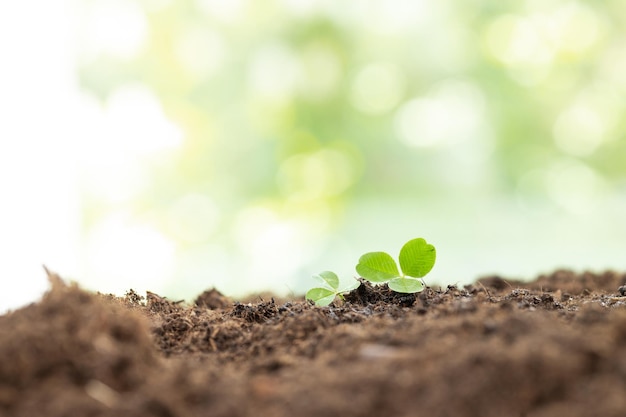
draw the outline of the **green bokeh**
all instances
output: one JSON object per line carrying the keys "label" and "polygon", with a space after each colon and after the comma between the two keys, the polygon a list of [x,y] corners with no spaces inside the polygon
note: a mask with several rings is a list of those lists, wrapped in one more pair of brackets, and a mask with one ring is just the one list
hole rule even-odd
{"label": "green bokeh", "polygon": [[[237,250],[233,230],[237,228],[241,213],[252,207],[268,207],[282,218],[319,221],[320,235],[330,235],[340,229],[348,207],[365,198],[377,198],[387,206],[406,202],[437,207],[452,196],[487,199],[497,197],[530,199],[567,210],[568,200],[559,201],[558,184],[571,188],[581,175],[611,193],[624,186],[626,175],[625,153],[626,67],[626,4],[618,1],[592,2],[549,1],[393,2],[302,2],[310,5],[301,11],[294,1],[242,1],[236,14],[219,12],[218,2],[186,1],[138,2],[147,22],[147,41],[134,56],[122,58],[103,53],[79,63],[83,88],[105,102],[116,89],[133,82],[144,85],[156,94],[167,116],[185,132],[182,147],[142,166],[151,180],[128,202],[138,213],[149,212],[156,225],[178,242],[182,251],[213,241],[230,250]],[[219,223],[204,241],[186,242],[167,226],[168,214],[180,199],[189,194],[207,195],[220,212]],[[112,204],[93,195],[86,202],[88,227]]]}

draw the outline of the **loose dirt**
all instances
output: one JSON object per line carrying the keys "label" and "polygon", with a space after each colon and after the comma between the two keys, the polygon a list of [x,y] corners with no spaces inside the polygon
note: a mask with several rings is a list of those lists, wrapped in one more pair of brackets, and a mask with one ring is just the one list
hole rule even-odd
{"label": "loose dirt", "polygon": [[0,317],[0,416],[153,416],[157,417],[192,416],[469,416],[492,417],[513,416],[626,416],[626,296],[626,275],[614,272],[580,274],[562,270],[524,284],[493,276],[465,287],[429,288],[416,296],[396,294],[385,286],[373,287],[366,283],[346,297],[346,301],[322,309],[300,299],[288,301],[266,297],[235,303],[214,290],[207,290],[191,303],[175,302],[150,292],[144,297],[130,291],[124,298],[88,293],[51,275],[51,288],[40,301]]}

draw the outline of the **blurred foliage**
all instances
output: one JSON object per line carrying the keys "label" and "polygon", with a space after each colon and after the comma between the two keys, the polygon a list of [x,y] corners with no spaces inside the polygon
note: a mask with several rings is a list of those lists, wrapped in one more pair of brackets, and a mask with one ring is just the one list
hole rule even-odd
{"label": "blurred foliage", "polygon": [[[165,116],[183,131],[181,144],[162,153],[152,152],[135,161],[150,179],[122,202],[140,212],[149,212],[158,228],[187,249],[214,240],[237,248],[237,230],[247,233],[269,213],[311,225],[316,235],[330,234],[341,220],[346,202],[370,195],[405,198],[408,193],[419,202],[456,193],[475,197],[531,195],[567,206],[571,187],[586,195],[623,188],[625,183],[626,35],[626,3],[619,1],[502,1],[490,0],[428,2],[408,0],[350,2],[282,0],[127,0],[121,1],[83,0],[84,23],[79,62],[82,87],[105,106],[118,89],[139,85],[153,93]],[[96,223],[103,211],[119,206],[94,192],[87,200],[88,223]]]}

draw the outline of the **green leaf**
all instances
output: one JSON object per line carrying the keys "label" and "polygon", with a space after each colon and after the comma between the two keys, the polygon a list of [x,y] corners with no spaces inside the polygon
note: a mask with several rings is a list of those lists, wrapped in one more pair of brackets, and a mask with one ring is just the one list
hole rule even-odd
{"label": "green leaf", "polygon": [[339,286],[339,278],[334,272],[330,271],[324,271],[312,277],[316,279],[334,290],[338,290]]}
{"label": "green leaf", "polygon": [[408,241],[402,248],[400,252],[399,259],[401,268],[404,274],[411,277],[423,277],[431,270],[435,263],[436,257],[436,251],[434,246],[427,243],[422,237]]}
{"label": "green leaf", "polygon": [[330,304],[334,299],[336,295],[336,292],[325,288],[313,288],[306,292],[305,298],[313,301],[319,306],[326,306]]}
{"label": "green leaf", "polygon": [[390,280],[388,284],[390,289],[397,292],[404,293],[412,293],[419,292],[423,290],[424,286],[421,280],[416,278],[404,277],[400,277]]}
{"label": "green leaf", "polygon": [[339,292],[343,293],[345,292],[349,292],[359,287],[361,283],[358,280],[354,279],[353,279],[351,283],[347,286],[342,288]]}
{"label": "green leaf", "polygon": [[357,273],[371,282],[385,282],[400,275],[396,263],[390,255],[384,252],[369,252],[360,257],[359,262],[356,267]]}

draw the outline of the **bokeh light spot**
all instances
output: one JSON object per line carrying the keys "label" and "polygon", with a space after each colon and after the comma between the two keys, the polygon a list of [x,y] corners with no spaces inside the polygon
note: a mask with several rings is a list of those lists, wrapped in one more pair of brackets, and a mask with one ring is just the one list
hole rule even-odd
{"label": "bokeh light spot", "polygon": [[203,81],[218,72],[224,63],[226,52],[226,48],[223,40],[218,33],[204,27],[195,27],[183,31],[178,39],[176,46],[176,55],[181,64],[188,74],[199,81]]}
{"label": "bokeh light spot", "polygon": [[603,82],[594,82],[579,92],[572,101],[558,116],[553,127],[553,133],[555,142],[560,149],[573,156],[585,157],[594,153],[596,149],[605,143],[616,139],[615,128],[620,122],[626,104],[619,93],[615,89]]}
{"label": "bokeh light spot", "polygon": [[274,207],[261,205],[249,207],[239,213],[235,222],[235,233],[238,244],[246,258],[246,263],[242,268],[242,276],[237,278],[241,285],[245,285],[248,292],[264,288],[267,284],[264,279],[288,281],[312,253],[309,245],[311,238],[309,225],[296,219],[283,217]]}
{"label": "bokeh light spot", "polygon": [[379,33],[386,34],[395,34],[405,32],[428,21],[432,16],[433,9],[436,9],[436,5],[422,0],[389,0],[380,2],[370,2],[369,7],[365,8],[369,11],[368,15],[367,24],[371,29]]}
{"label": "bokeh light spot", "polygon": [[299,63],[294,53],[284,45],[278,43],[261,46],[252,58],[249,76],[249,87],[252,93],[262,100],[266,100],[272,102],[282,102],[291,100],[296,88],[300,73]]}
{"label": "bokeh light spot", "polygon": [[594,152],[601,143],[606,130],[606,126],[601,116],[592,109],[587,106],[581,105],[577,105],[563,111],[557,119],[554,126],[554,139],[556,144],[564,151],[575,156],[587,156]]}
{"label": "bokeh light spot", "polygon": [[315,42],[305,48],[301,56],[301,68],[299,72],[298,88],[307,98],[317,101],[325,99],[335,93],[342,76],[342,70],[340,60],[336,53],[331,46],[321,42]]}
{"label": "bokeh light spot", "polygon": [[573,54],[580,54],[584,53],[595,45],[600,38],[602,33],[605,29],[605,25],[591,8],[578,2],[568,2],[560,7],[550,15],[546,22],[547,29],[550,40],[559,52]]}
{"label": "bokeh light spot", "polygon": [[549,74],[554,58],[554,49],[547,39],[542,26],[543,16],[536,16],[531,18],[513,15],[505,15],[496,19],[486,30],[486,41],[492,56],[508,67],[511,77],[522,85],[534,85],[544,80]]}
{"label": "bokeh light spot", "polygon": [[601,77],[610,85],[626,94],[626,77],[623,75],[626,74],[626,55],[624,52],[626,49],[626,36],[613,40],[612,44],[604,51],[601,57],[598,71]]}
{"label": "bokeh light spot", "polygon": [[496,19],[487,29],[487,40],[490,50],[495,57],[510,66],[527,64],[546,65],[552,61],[553,53],[542,32],[542,28],[537,20],[513,15],[505,15]]}
{"label": "bokeh light spot", "polygon": [[210,16],[224,23],[233,24],[242,19],[245,15],[248,2],[247,0],[196,0],[196,3],[200,10]]}
{"label": "bokeh light spot", "polygon": [[285,160],[280,167],[277,180],[284,195],[290,200],[314,200],[338,195],[348,189],[356,179],[357,172],[355,162],[350,155],[335,149],[322,149],[315,152],[295,155]]}
{"label": "bokeh light spot", "polygon": [[591,211],[595,207],[602,204],[602,200],[606,194],[607,190],[607,186],[604,179],[595,171],[585,164],[574,160],[564,160],[555,162],[547,172],[546,183],[546,188],[550,198],[563,208],[574,214],[585,214]]}
{"label": "bokeh light spot", "polygon": [[361,69],[357,74],[354,80],[352,88],[351,101],[356,108],[365,113],[372,114],[383,114],[393,109],[401,99],[405,91],[405,87],[406,83],[404,75],[398,66],[390,63],[372,63]]}
{"label": "bokeh light spot", "polygon": [[456,80],[448,80],[436,86],[425,96],[411,100],[398,109],[395,119],[395,128],[399,138],[408,145],[418,147],[442,147],[449,146],[474,137],[481,131],[484,121],[484,98],[480,90],[474,85],[468,82]]}

